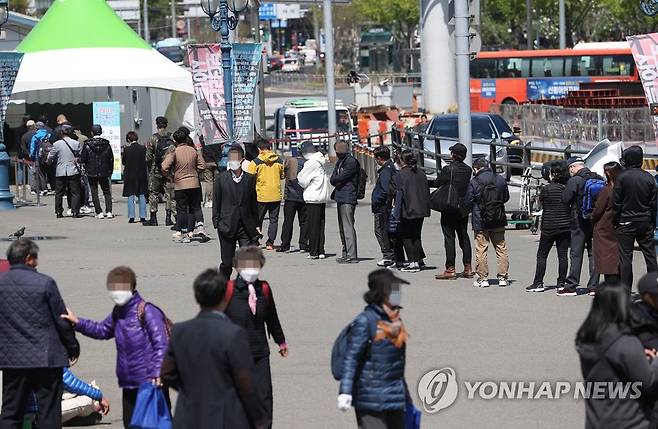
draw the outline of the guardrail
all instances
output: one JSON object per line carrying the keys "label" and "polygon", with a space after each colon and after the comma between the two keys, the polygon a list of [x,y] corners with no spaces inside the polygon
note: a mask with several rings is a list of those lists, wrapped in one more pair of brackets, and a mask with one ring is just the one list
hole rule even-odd
{"label": "guardrail", "polygon": [[[326,82],[326,76],[322,74],[284,73],[276,71],[270,73],[266,79],[266,83],[273,87],[281,87],[297,89],[323,89]],[[411,84],[415,87],[421,87],[421,75],[418,73],[411,73],[407,74],[399,73],[368,74],[369,81],[375,85],[387,80],[389,84]],[[335,76],[336,86],[346,88],[350,86],[345,75]]]}
{"label": "guardrail", "polygon": [[34,205],[39,206],[43,205],[41,202],[41,196],[40,189],[35,192],[36,201],[34,201],[29,197],[28,188],[29,177],[31,173],[30,167],[34,165],[34,162],[16,157],[11,157],[10,162],[14,167],[14,198],[16,199],[16,207]]}

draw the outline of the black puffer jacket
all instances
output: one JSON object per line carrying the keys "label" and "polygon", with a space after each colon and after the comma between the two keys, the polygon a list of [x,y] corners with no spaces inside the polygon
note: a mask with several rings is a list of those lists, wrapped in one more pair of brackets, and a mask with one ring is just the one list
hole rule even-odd
{"label": "black puffer jacket", "polygon": [[114,169],[114,156],[109,141],[100,137],[94,137],[86,142],[81,155],[81,161],[85,168],[88,177],[110,177]]}
{"label": "black puffer jacket", "polygon": [[656,183],[652,175],[642,169],[643,157],[643,150],[638,146],[632,146],[624,151],[623,158],[626,169],[616,180],[613,192],[613,225],[626,222],[648,222],[655,223],[656,217]]}
{"label": "black puffer jacket", "polygon": [[571,209],[569,205],[563,202],[562,196],[566,186],[560,183],[550,183],[542,189],[540,196],[543,211],[542,218],[542,231],[548,234],[555,234],[569,231],[571,223]]}

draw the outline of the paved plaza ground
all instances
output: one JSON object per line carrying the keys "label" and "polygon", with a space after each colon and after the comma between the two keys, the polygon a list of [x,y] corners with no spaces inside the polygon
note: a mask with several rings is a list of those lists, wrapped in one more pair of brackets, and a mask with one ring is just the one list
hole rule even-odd
{"label": "paved plaza ground", "polygon": [[[552,292],[529,294],[523,290],[533,278],[537,238],[527,231],[508,231],[512,284],[506,288],[474,289],[468,280],[441,282],[435,280],[436,269],[401,276],[412,283],[402,291],[403,318],[410,334],[407,352],[406,377],[417,407],[421,408],[416,389],[419,379],[429,370],[450,367],[455,369],[461,387],[456,403],[434,415],[423,414],[423,428],[578,428],[584,424],[584,402],[570,399],[550,400],[468,400],[463,381],[577,381],[582,379],[574,343],[575,332],[589,308],[591,298],[586,295],[573,298],[558,297]],[[0,212],[0,237],[5,237],[22,225],[27,225],[26,237],[62,237],[38,242],[41,249],[39,271],[55,277],[67,306],[83,318],[103,319],[113,308],[105,289],[105,274],[116,265],[129,265],[138,273],[138,290],[148,300],[160,306],[174,322],[193,318],[197,312],[192,292],[192,281],[201,270],[218,265],[218,242],[182,244],[172,242],[169,227],[148,228],[127,223],[125,199],[116,197],[115,212],[120,215],[112,220],[98,220],[91,217],[54,219],[54,197],[45,197],[43,207],[24,207],[12,212]],[[339,266],[332,258],[322,261],[308,261],[304,255],[267,252],[267,263],[261,276],[270,282],[290,349],[289,358],[271,356],[274,392],[274,428],[355,428],[354,412],[342,413],[336,410],[337,383],[332,378],[329,365],[331,346],[337,334],[363,307],[362,295],[366,289],[366,278],[380,256],[372,231],[373,223],[368,202],[359,205],[356,213],[360,264]],[[116,383],[114,341],[95,341],[79,336],[83,352],[74,372],[84,380],[97,380],[113,409],[100,428],[121,428],[120,390]],[[423,230],[424,245],[430,266],[444,266],[443,242],[437,213],[433,213]],[[331,254],[341,253],[335,206],[327,207],[326,250]],[[551,254],[546,284],[555,284],[556,256]],[[636,273],[644,270],[636,254]],[[121,195],[121,185],[114,185],[114,195]],[[489,261],[495,274],[493,251]],[[205,209],[206,221],[210,220],[210,211]]]}

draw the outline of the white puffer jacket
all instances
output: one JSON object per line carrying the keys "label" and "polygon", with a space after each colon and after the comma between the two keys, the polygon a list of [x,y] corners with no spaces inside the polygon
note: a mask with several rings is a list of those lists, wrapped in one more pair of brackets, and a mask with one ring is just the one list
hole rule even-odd
{"label": "white puffer jacket", "polygon": [[304,190],[303,196],[306,203],[313,204],[323,204],[328,201],[330,194],[330,186],[329,175],[326,168],[327,161],[322,153],[316,151],[309,159],[305,161],[304,165],[297,177],[299,184]]}

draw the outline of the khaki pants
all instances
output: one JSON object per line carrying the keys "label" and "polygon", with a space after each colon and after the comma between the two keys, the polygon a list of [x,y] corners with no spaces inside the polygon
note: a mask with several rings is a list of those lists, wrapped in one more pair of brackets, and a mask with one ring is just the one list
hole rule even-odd
{"label": "khaki pants", "polygon": [[509,262],[508,255],[508,251],[505,240],[505,227],[487,231],[477,231],[474,233],[475,239],[476,263],[476,272],[481,279],[488,279],[489,272],[487,255],[490,241],[493,245],[496,251],[497,267],[497,273],[498,277],[508,278]]}

